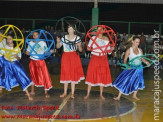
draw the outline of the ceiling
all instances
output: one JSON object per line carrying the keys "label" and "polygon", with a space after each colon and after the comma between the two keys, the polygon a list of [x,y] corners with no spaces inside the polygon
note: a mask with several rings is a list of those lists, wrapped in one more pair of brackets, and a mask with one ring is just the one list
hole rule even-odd
{"label": "ceiling", "polygon": [[[103,2],[110,3],[135,3],[150,4],[163,4],[163,0],[98,0],[98,2],[102,2],[105,3]],[[50,1],[65,2],[93,2],[96,0],[9,0],[12,1]]]}

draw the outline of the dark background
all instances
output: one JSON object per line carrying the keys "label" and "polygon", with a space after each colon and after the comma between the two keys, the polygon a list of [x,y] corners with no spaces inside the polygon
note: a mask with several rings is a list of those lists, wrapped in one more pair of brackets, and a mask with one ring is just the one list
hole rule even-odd
{"label": "dark background", "polygon": [[[58,19],[64,16],[73,16],[83,20],[91,20],[91,15],[92,9],[94,5],[93,3],[85,3],[79,2],[81,3],[68,2],[70,3],[64,2],[28,2],[17,2],[1,1],[0,4],[0,17],[3,18],[34,18],[39,19],[37,18],[48,19]],[[109,20],[118,21],[131,21],[158,22],[163,22],[163,5],[155,4],[131,4],[103,3],[99,3],[99,9],[100,13],[99,16],[99,20],[103,21],[111,21]]]}
{"label": "dark background", "polygon": [[[7,20],[7,24],[11,24],[15,25],[20,28],[31,29],[32,29],[32,23],[32,19],[47,19],[49,20],[36,20],[35,23],[35,29],[42,28],[49,25],[55,27],[57,20],[61,18],[66,16],[70,16],[75,17],[81,20],[89,20],[87,21],[83,21],[84,24],[87,31],[91,28],[92,8],[94,7],[94,3],[88,2],[48,2],[38,1],[40,2],[34,1],[35,2],[29,1],[14,1],[16,2],[10,1],[0,1],[0,18],[12,18]],[[128,33],[128,23],[118,22],[103,22],[106,21],[115,21],[138,22],[146,22],[144,23],[132,23],[130,33],[135,34],[139,34],[143,32],[147,35],[148,34],[152,34],[154,33],[154,29],[159,30],[159,23],[162,23],[163,23],[163,12],[163,4],[140,4],[118,3],[100,3],[98,4],[99,10],[99,18],[100,24],[108,25],[109,26],[117,32],[124,33]],[[0,26],[4,25],[5,24],[5,20],[4,19],[0,19]],[[31,20],[20,20],[20,17],[22,19],[31,19]],[[154,23],[149,23],[147,22],[156,22]],[[162,30],[161,34],[163,34],[163,30],[162,28]],[[160,26],[163,28],[163,27],[163,24]],[[19,18],[19,19],[15,19],[13,18]]]}

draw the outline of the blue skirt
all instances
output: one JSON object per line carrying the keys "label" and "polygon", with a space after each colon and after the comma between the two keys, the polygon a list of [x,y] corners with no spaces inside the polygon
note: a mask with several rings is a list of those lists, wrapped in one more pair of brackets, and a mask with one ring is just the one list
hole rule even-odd
{"label": "blue skirt", "polygon": [[3,61],[4,67],[2,67],[2,74],[1,78],[2,82],[2,87],[9,91],[11,91],[12,88],[20,85],[20,86],[23,90],[24,91],[30,86],[32,85],[32,81],[31,80],[26,73],[23,67],[19,61],[10,62],[10,61],[4,59],[4,63]]}
{"label": "blue skirt", "polygon": [[3,87],[2,82],[2,77],[1,79],[2,75],[2,67],[4,66],[3,61],[4,63],[4,57],[2,56],[0,56],[0,88]]}
{"label": "blue skirt", "polygon": [[142,67],[144,66],[140,65],[141,68],[137,69],[131,69],[123,70],[122,72],[115,80],[112,84],[112,86],[113,86],[119,90],[122,94],[128,95],[135,91],[137,91],[139,89],[143,90],[145,88],[143,74],[143,69]]}

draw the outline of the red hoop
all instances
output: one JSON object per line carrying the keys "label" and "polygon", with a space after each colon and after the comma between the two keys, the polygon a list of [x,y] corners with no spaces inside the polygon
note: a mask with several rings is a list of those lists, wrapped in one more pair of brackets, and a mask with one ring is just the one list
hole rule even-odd
{"label": "red hoop", "polygon": [[[110,54],[111,50],[110,48],[109,50],[107,49],[110,45],[110,47],[114,47],[116,44],[116,42],[117,38],[115,33],[113,29],[105,25],[95,25],[97,26],[93,26],[87,33],[85,39],[85,43],[87,47],[91,49],[92,52],[99,53],[105,53],[109,52]],[[98,45],[96,42],[96,40],[99,34],[103,34],[101,33],[106,33],[109,39],[109,43],[107,45],[103,46]],[[92,43],[90,47],[88,46],[88,42],[91,38],[92,42]],[[99,31],[98,32],[94,31],[98,28],[96,27],[101,27]],[[93,44],[94,44],[98,47],[96,48],[92,48]],[[102,51],[100,52],[98,52],[94,50],[99,49]],[[95,35],[95,37],[93,40],[92,36]],[[104,49],[104,50],[102,49],[103,47]],[[100,31],[103,30],[105,31]]]}

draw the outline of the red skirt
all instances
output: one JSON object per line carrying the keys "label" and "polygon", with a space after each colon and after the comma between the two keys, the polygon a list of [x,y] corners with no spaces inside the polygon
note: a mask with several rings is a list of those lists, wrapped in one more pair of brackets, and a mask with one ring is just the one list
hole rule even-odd
{"label": "red skirt", "polygon": [[73,83],[78,84],[80,81],[85,79],[82,66],[81,61],[79,55],[75,52],[64,52],[62,56],[61,65],[61,70],[60,83]]}
{"label": "red skirt", "polygon": [[31,58],[29,65],[30,75],[31,79],[34,83],[36,87],[44,87],[46,91],[47,90],[50,90],[52,87],[51,79],[47,68],[46,65],[45,61],[43,60],[32,60]]}
{"label": "red skirt", "polygon": [[111,75],[108,61],[107,55],[103,56],[99,56],[93,55],[92,56],[89,63],[87,71],[87,75],[85,83],[86,84],[93,86],[102,86],[106,87],[111,85],[112,83]]}

